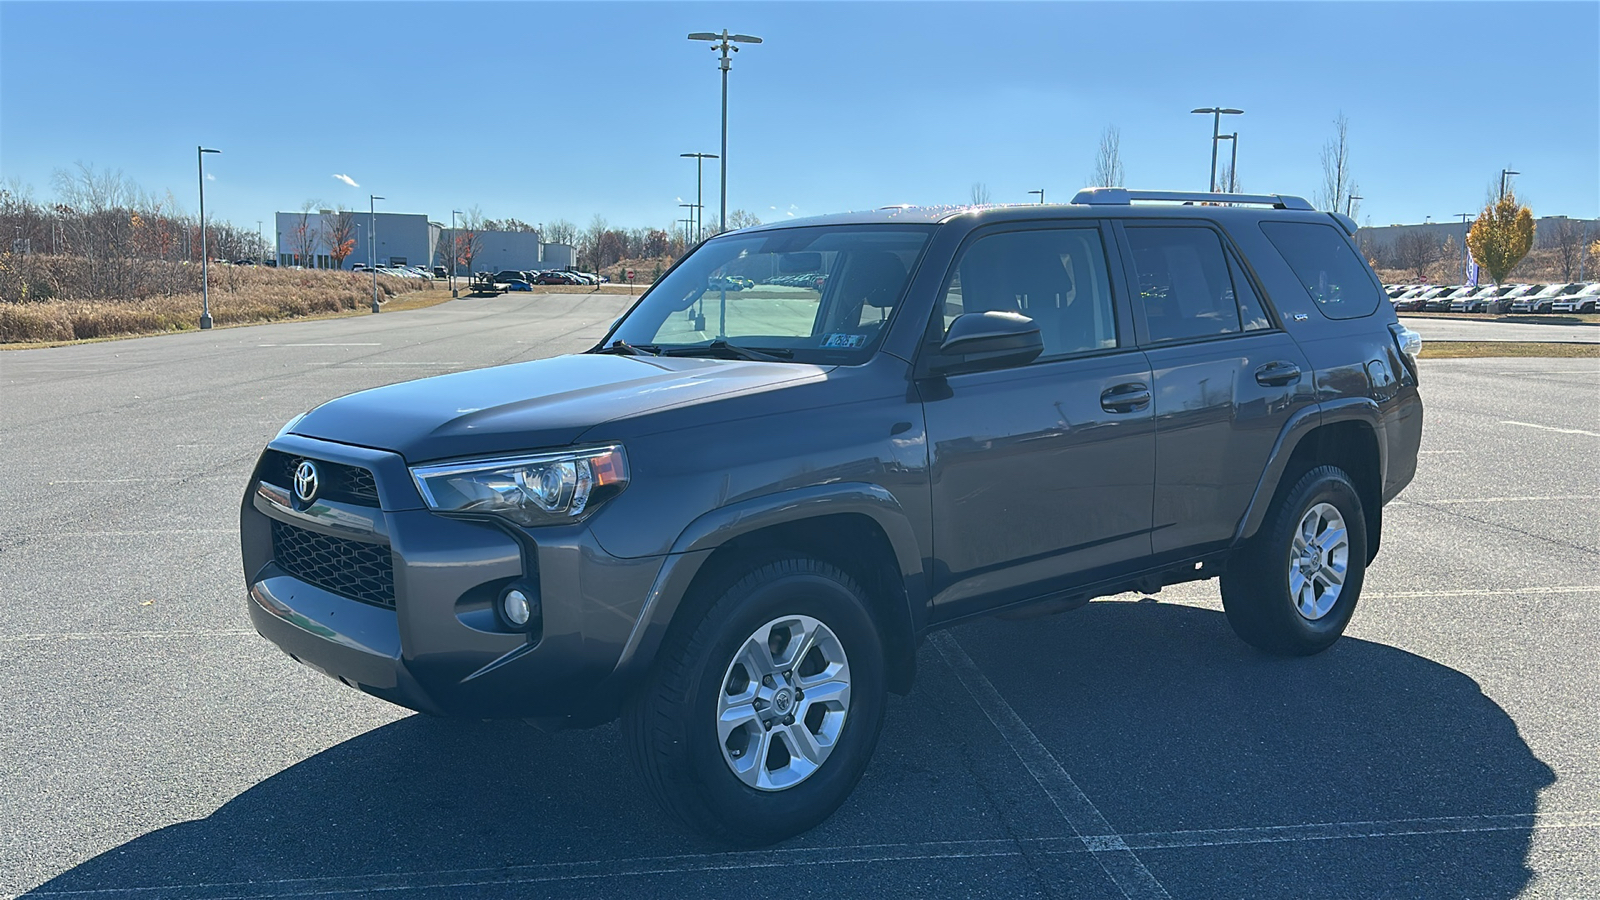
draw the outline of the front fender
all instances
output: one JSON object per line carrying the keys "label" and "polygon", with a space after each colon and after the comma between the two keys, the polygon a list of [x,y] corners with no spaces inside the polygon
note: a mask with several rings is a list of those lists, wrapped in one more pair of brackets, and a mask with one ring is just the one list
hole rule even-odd
{"label": "front fender", "polygon": [[857,514],[869,517],[883,530],[895,554],[895,563],[905,585],[907,609],[899,627],[906,629],[908,641],[921,632],[926,622],[927,593],[922,556],[909,518],[891,492],[879,485],[864,483],[836,483],[799,488],[757,497],[708,511],[687,525],[675,541],[645,600],[644,606],[607,685],[614,692],[624,691],[650,667],[669,626],[695,578],[715,549],[740,536],[772,526],[830,515]]}

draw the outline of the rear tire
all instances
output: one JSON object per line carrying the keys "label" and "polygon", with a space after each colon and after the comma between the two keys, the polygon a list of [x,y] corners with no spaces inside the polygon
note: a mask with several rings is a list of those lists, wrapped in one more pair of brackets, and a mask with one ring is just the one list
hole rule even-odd
{"label": "rear tire", "polygon": [[1237,557],[1230,562],[1221,579],[1222,598],[1229,623],[1241,639],[1262,650],[1279,655],[1300,656],[1321,652],[1337,641],[1349,623],[1359,599],[1367,560],[1366,524],[1360,497],[1348,475],[1338,467],[1322,466],[1305,473],[1269,514],[1267,522]]}
{"label": "rear tire", "polygon": [[659,805],[689,827],[729,844],[760,847],[806,831],[829,817],[853,791],[875,749],[886,703],[885,655],[863,591],[847,574],[827,563],[806,557],[788,557],[757,565],[719,595],[700,618],[670,629],[648,679],[623,715],[623,731],[633,764]]}

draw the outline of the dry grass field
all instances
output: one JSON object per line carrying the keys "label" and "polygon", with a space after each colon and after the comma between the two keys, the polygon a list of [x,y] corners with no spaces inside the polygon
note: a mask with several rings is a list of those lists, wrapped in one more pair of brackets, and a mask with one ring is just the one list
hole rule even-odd
{"label": "dry grass field", "polygon": [[[0,345],[56,343],[120,336],[196,330],[203,301],[199,290],[133,299],[77,299],[66,297],[37,300],[0,302]],[[373,294],[371,277],[351,272],[283,269],[217,265],[211,269],[210,305],[215,325],[222,326],[367,311]],[[388,306],[400,298],[420,299],[418,293],[439,294],[432,302],[448,299],[448,293],[429,281],[379,276],[378,285],[381,302]]]}

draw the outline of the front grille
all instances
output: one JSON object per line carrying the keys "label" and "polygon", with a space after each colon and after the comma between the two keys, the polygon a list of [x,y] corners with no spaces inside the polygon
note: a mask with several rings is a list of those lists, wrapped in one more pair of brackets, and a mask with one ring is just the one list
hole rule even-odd
{"label": "front grille", "polygon": [[[316,464],[320,478],[318,498],[371,507],[380,506],[374,478],[371,472],[365,468],[316,459],[310,459]],[[295,470],[307,457],[293,455],[270,449],[262,469],[264,479],[287,490],[293,487]]]}
{"label": "front grille", "polygon": [[386,546],[331,537],[275,520],[272,524],[274,556],[279,567],[289,574],[320,588],[354,600],[391,609],[396,608],[391,551]]}

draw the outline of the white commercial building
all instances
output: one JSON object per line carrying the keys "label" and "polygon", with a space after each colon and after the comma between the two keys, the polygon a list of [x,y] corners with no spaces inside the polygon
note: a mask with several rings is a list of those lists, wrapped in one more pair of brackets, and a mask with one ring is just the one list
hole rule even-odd
{"label": "white commercial building", "polygon": [[[300,265],[309,268],[350,268],[358,263],[370,263],[381,266],[415,265],[427,267],[434,264],[434,251],[440,226],[421,214],[324,210],[312,212],[279,212],[275,215],[277,259],[280,266]],[[378,235],[375,245],[371,237],[374,229]]]}

